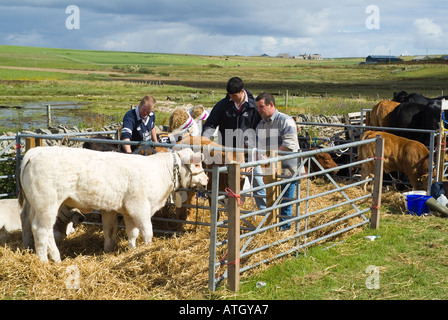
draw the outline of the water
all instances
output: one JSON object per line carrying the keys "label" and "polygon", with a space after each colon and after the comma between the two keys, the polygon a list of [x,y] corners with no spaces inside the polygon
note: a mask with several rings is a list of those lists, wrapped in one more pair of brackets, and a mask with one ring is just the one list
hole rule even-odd
{"label": "water", "polygon": [[47,128],[47,105],[51,105],[51,126],[55,127],[59,125],[67,125],[65,126],[76,125],[82,121],[85,111],[79,109],[87,104],[85,103],[65,101],[40,101],[36,102],[22,103],[18,105],[2,105],[0,108],[0,128],[6,128],[10,129],[17,128],[21,130],[29,130],[35,128]]}

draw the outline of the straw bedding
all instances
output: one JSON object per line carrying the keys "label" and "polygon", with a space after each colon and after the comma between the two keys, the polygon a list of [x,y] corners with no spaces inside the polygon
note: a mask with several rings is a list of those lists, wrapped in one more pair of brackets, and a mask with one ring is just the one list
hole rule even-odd
{"label": "straw bedding", "polygon": [[[41,262],[34,253],[23,250],[20,232],[8,233],[0,230],[0,299],[194,299],[213,298],[213,293],[208,291],[209,227],[186,225],[185,233],[172,236],[155,236],[151,244],[145,245],[138,239],[136,249],[127,250],[127,239],[123,229],[119,229],[119,242],[117,251],[109,254],[103,253],[103,238],[101,226],[82,225],[64,241],[58,244],[63,261],[58,264]],[[297,245],[294,240],[261,252],[249,258],[241,260],[242,265],[252,264],[275,255],[282,251],[292,248]],[[307,220],[307,227],[310,228],[351,212],[348,206],[343,207]],[[293,231],[283,232],[272,231],[255,237],[248,249],[261,246],[293,234]],[[329,204],[341,201],[342,197],[338,194],[333,194],[309,203],[309,211],[315,211],[322,203]],[[354,218],[349,221],[327,228],[307,237],[307,241],[324,234],[359,222],[361,218]],[[319,179],[311,182],[310,190],[317,193],[329,188],[328,184]],[[197,213],[190,214],[193,220],[209,221],[209,211],[200,209]],[[363,193],[360,188],[350,188],[347,193],[351,199]],[[393,203],[398,199],[394,192],[382,198]],[[218,247],[217,258],[225,257],[226,246]],[[252,210],[251,199],[247,198],[241,209]],[[219,229],[218,234],[218,241],[226,238],[226,229]],[[217,276],[222,275],[226,266],[217,267]],[[258,216],[249,220],[256,225],[262,219]],[[358,231],[354,230],[339,237],[346,237]],[[261,268],[256,268],[242,275],[257,272]],[[154,228],[163,227],[156,222]],[[302,231],[305,222],[302,222],[300,227]],[[204,199],[199,199],[198,203],[203,203]],[[167,210],[168,216],[173,213]]]}

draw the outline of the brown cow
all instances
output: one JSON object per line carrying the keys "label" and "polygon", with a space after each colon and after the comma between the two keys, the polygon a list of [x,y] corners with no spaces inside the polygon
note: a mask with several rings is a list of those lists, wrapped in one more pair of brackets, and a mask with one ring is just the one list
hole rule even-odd
{"label": "brown cow", "polygon": [[372,109],[370,116],[370,121],[369,125],[371,126],[386,127],[390,127],[391,120],[390,117],[391,112],[400,104],[399,102],[384,100],[385,101],[381,101],[375,105]]}
{"label": "brown cow", "polygon": [[[325,170],[338,167],[338,166],[332,158],[330,154],[328,153],[321,153],[314,155],[314,157],[323,168]],[[314,161],[311,160],[310,173],[315,172],[321,171],[321,170]],[[306,165],[305,168],[306,172],[308,172],[308,168]],[[335,173],[338,171],[332,171]],[[316,149],[312,149],[310,150],[314,150]]]}
{"label": "brown cow", "polygon": [[[423,144],[417,141],[397,136],[389,133],[378,131],[367,131],[362,135],[362,140],[372,139],[379,135],[385,140],[384,145],[384,158],[383,169],[385,173],[396,171],[403,173],[409,178],[414,190],[422,190],[426,189],[428,176],[429,158],[429,151]],[[374,157],[375,151],[375,143],[358,146],[358,159],[362,160]],[[373,175],[374,171],[374,163],[371,161],[360,165],[361,169],[361,179],[363,180]],[[363,188],[366,192],[367,186],[367,181]]]}

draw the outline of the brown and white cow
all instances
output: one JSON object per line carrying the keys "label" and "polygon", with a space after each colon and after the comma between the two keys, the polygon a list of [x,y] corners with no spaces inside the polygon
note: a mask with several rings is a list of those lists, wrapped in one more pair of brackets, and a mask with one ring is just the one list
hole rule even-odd
{"label": "brown and white cow", "polygon": [[[425,190],[428,178],[429,162],[429,151],[423,144],[417,141],[397,136],[389,133],[378,131],[367,131],[362,135],[362,140],[372,139],[378,136],[384,139],[384,158],[383,169],[385,173],[396,171],[403,173],[409,178],[414,190]],[[358,146],[358,159],[362,160],[375,157],[375,143]],[[374,175],[374,161],[361,163],[361,179],[363,180]],[[366,182],[363,187],[366,191],[367,185]]]}

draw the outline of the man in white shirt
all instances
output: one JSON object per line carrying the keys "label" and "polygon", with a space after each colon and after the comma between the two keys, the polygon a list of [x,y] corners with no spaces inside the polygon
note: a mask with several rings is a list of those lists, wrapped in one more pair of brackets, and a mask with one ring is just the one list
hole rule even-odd
{"label": "man in white shirt", "polygon": [[[256,129],[257,137],[257,145],[259,150],[276,150],[294,152],[299,152],[299,147],[296,123],[290,116],[280,112],[276,109],[274,97],[269,93],[261,93],[256,99],[257,109],[262,118]],[[282,161],[282,175],[293,175],[298,167],[298,159],[292,159],[290,160]],[[281,217],[280,221],[285,221],[287,218],[292,216],[292,205],[281,208]],[[292,182],[290,186],[284,195],[284,198],[295,198],[295,194],[296,182]],[[279,230],[286,230],[290,228],[290,223],[281,226]],[[282,184],[282,191],[288,184]],[[291,201],[289,200],[283,200],[281,203]]]}

